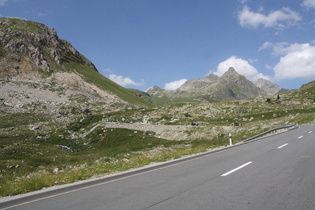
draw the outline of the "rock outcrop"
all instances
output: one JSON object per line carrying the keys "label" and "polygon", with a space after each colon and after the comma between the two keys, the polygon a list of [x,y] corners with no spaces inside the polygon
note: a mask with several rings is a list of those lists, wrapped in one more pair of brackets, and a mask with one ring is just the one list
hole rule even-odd
{"label": "rock outcrop", "polygon": [[86,59],[68,42],[58,38],[57,33],[53,28],[49,28],[42,24],[30,21],[25,21],[17,19],[5,18],[0,18],[0,41],[1,47],[0,51],[2,60],[0,62],[2,66],[1,77],[9,79],[15,77],[35,76],[41,73],[51,73],[52,71],[62,69],[63,60],[64,61],[70,58],[77,60],[79,62],[85,63],[95,70],[97,71],[94,65]]}
{"label": "rock outcrop", "polygon": [[74,48],[69,42],[59,38],[55,30],[40,23],[12,18],[0,18],[0,112],[29,112],[62,113],[79,113],[85,110],[107,110],[109,111],[130,106],[147,106],[149,103],[130,91],[116,84],[99,73],[94,65]]}

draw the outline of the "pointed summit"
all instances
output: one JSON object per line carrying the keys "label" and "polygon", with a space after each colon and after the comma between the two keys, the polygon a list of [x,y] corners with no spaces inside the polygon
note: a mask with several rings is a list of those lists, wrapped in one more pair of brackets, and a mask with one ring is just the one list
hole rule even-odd
{"label": "pointed summit", "polygon": [[221,79],[230,80],[243,80],[241,81],[247,80],[246,77],[240,74],[232,67],[231,67],[222,75]]}
{"label": "pointed summit", "polygon": [[241,75],[232,67],[231,67],[227,70],[229,71],[226,71],[223,75],[223,76],[226,75],[226,76],[229,75]]}
{"label": "pointed summit", "polygon": [[228,72],[236,72],[236,71],[233,67],[229,67]]}
{"label": "pointed summit", "polygon": [[227,95],[228,100],[237,100],[249,98],[254,97],[260,95],[266,95],[264,94],[266,93],[256,86],[244,76],[240,74],[232,67],[230,67],[227,72],[226,72],[219,78],[218,83],[217,82],[218,86],[215,90],[219,93],[216,94],[221,96],[225,94]]}
{"label": "pointed summit", "polygon": [[160,93],[164,91],[163,89],[157,86],[156,86],[149,88],[146,92],[146,93],[151,94],[155,94]]}

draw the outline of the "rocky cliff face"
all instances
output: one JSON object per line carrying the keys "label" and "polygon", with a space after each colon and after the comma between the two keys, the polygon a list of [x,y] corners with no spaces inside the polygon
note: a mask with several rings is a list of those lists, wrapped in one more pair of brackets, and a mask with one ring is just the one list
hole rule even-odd
{"label": "rocky cliff face", "polygon": [[16,77],[27,77],[39,75],[46,75],[43,73],[50,73],[56,70],[64,69],[63,62],[70,58],[72,58],[89,66],[96,71],[97,71],[94,65],[86,59],[68,42],[58,38],[56,31],[52,28],[49,28],[42,24],[30,21],[23,21],[18,19],[4,18],[0,18],[0,29],[1,59],[0,63],[2,68],[0,77],[8,79]]}
{"label": "rocky cliff face", "polygon": [[0,112],[25,112],[34,111],[52,113],[67,113],[74,112],[79,113],[85,110],[114,110],[118,108],[124,108],[128,106],[146,106],[148,103],[144,101],[131,91],[121,87],[100,74],[92,63],[81,54],[68,42],[59,38],[55,30],[42,24],[30,21],[8,18],[0,18]]}

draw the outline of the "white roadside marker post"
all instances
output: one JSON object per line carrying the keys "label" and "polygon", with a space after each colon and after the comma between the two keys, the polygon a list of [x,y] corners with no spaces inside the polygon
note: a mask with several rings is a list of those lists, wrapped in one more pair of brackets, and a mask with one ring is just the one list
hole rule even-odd
{"label": "white roadside marker post", "polygon": [[229,141],[231,147],[232,145],[232,136],[230,132],[229,134]]}

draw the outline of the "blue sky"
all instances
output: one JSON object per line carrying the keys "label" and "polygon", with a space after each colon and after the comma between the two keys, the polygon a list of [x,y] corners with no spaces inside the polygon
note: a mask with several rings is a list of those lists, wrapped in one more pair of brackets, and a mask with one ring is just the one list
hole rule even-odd
{"label": "blue sky", "polygon": [[210,73],[214,73],[220,76],[231,66],[252,81],[262,78],[268,79],[282,87],[292,89],[299,88],[302,84],[315,80],[315,0],[276,0],[270,1],[254,0],[122,0],[0,0],[0,16],[9,17],[16,17],[43,23],[51,28],[55,28],[59,37],[68,41],[80,52],[95,64],[100,73],[125,87],[146,90],[154,85],[168,89],[176,89],[188,79],[203,78]]}

